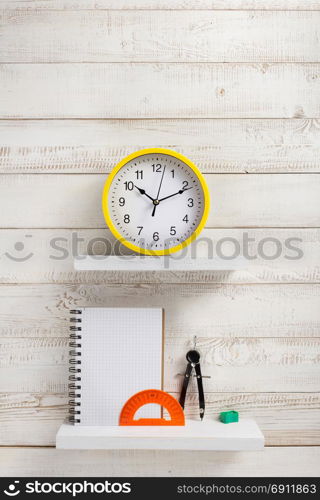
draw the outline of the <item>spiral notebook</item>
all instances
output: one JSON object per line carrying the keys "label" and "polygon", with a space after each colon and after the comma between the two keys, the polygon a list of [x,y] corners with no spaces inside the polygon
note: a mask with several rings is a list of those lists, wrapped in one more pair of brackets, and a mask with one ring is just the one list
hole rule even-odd
{"label": "spiral notebook", "polygon": [[[90,308],[71,310],[71,316],[69,386],[70,422],[76,425],[98,426],[103,425],[109,426],[118,425],[121,408],[130,397],[141,390],[150,389],[162,389],[163,359],[163,310],[159,308]],[[157,405],[149,405],[140,409],[138,418],[160,417],[161,408]]]}

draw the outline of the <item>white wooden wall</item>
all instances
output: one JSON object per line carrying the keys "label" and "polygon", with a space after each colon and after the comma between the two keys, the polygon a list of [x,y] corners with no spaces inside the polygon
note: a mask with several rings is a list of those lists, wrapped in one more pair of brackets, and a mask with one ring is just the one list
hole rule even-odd
{"label": "white wooden wall", "polygon": [[[320,309],[319,305],[320,185],[320,0],[90,0],[0,0],[0,249],[0,406],[0,475],[151,475],[288,475],[318,475],[320,452]],[[67,364],[68,308],[87,305],[125,305],[157,305],[166,308],[167,325],[165,389],[177,394],[179,387],[175,375],[183,362],[183,353],[193,335],[199,334],[206,370],[214,376],[207,384],[208,414],[215,415],[223,409],[239,409],[242,415],[255,416],[266,436],[267,448],[260,453],[122,452],[71,452],[54,450],[55,433],[67,412]],[[108,237],[100,211],[100,194],[107,172],[126,154],[144,146],[169,146],[189,156],[205,173],[214,201],[205,234],[214,242],[225,236],[242,240],[244,231],[257,241],[265,237],[278,238],[283,246],[287,238],[300,238],[304,259],[253,260],[248,270],[231,273],[181,273],[129,275],[74,272],[70,255],[64,260],[49,259],[51,238],[62,237],[69,252],[74,229],[83,238],[82,251],[90,239]],[[8,259],[6,252],[18,257],[33,252],[33,257],[21,264]],[[189,415],[197,412],[197,399],[190,395]],[[25,250],[14,249],[15,242],[23,242]]]}

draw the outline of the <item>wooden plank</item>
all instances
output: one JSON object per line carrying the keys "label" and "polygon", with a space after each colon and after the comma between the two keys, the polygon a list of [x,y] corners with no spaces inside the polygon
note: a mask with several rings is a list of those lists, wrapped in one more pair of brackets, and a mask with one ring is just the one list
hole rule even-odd
{"label": "wooden plank", "polygon": [[[264,339],[228,339],[198,338],[197,344],[202,356],[202,372],[206,375],[212,375],[211,379],[206,380],[206,390],[214,392],[255,392],[264,391],[268,392],[303,391],[319,391],[320,387],[319,368],[319,339],[286,339],[282,338]],[[179,392],[181,385],[181,378],[176,374],[183,373],[185,366],[185,352],[193,346],[193,338],[179,338],[167,339],[165,351],[165,374],[164,381],[165,389],[174,392]],[[196,390],[196,381],[192,380],[194,390]]]}
{"label": "wooden plank", "polygon": [[0,419],[1,423],[0,438],[0,446],[14,445],[37,446],[46,446],[55,444],[55,436],[59,427],[66,417],[68,409],[68,398],[66,394],[24,393],[11,394],[3,392],[0,396]]}
{"label": "wooden plank", "polygon": [[[206,390],[210,392],[316,392],[320,390],[319,358],[320,339],[312,338],[238,338],[234,339],[208,338],[199,338],[197,345],[202,354],[203,374],[213,376],[205,382]],[[0,392],[63,392],[67,391],[68,373],[68,340],[61,338],[38,339],[4,338],[0,340],[1,347],[0,370]],[[184,337],[168,338],[165,345],[164,390],[171,392],[179,392],[182,379],[177,374],[183,372],[185,365],[185,353],[193,343],[187,332]]]}
{"label": "wooden plank", "polygon": [[[320,445],[320,397],[318,393],[246,393],[242,394],[232,393],[206,393],[206,418],[216,418],[219,413],[227,409],[234,409],[240,412],[240,418],[255,418],[265,436],[267,446],[277,446]],[[1,393],[0,397],[1,419],[0,446],[54,446],[56,431],[67,416],[68,406],[68,398],[66,394],[27,393]],[[198,418],[198,402],[196,394],[191,394],[187,399],[185,412],[188,418]],[[177,393],[172,394],[177,397]]]}
{"label": "wooden plank", "polygon": [[[232,410],[240,411],[240,418],[255,418],[265,437],[267,446],[308,446],[320,445],[320,401],[318,393],[311,394],[299,393],[250,393],[234,394],[206,393],[206,417],[216,418],[221,411]],[[195,392],[187,399],[186,414],[192,418],[199,418],[199,409],[198,396]],[[178,397],[178,393],[174,394]]]}
{"label": "wooden plank", "polygon": [[2,258],[3,264],[0,268],[0,283],[72,283],[77,284],[132,283],[184,283],[188,282],[235,283],[320,283],[319,252],[320,231],[316,229],[227,229],[205,230],[197,240],[184,252],[193,258],[217,256],[228,257],[243,255],[247,263],[243,270],[232,272],[170,272],[170,263],[167,271],[158,273],[146,272],[142,273],[100,272],[89,271],[78,272],[74,271],[73,263],[74,257],[89,254],[119,253],[120,248],[107,230],[82,230],[50,229],[34,230],[22,229],[0,230],[0,247],[3,251]]}
{"label": "wooden plank", "polygon": [[[33,339],[26,341],[22,339],[7,339],[0,342],[1,347],[0,366],[0,392],[67,392],[68,380],[68,353],[69,349],[67,339],[50,339],[49,343],[44,339]],[[14,388],[21,384],[23,388],[18,391]]]}
{"label": "wooden plank", "polygon": [[193,160],[204,173],[265,173],[320,172],[320,121],[315,119],[258,120],[254,119],[242,120],[171,120],[47,120],[0,120],[0,173],[50,173],[54,172],[73,173],[108,173],[118,161],[134,151],[149,147],[162,147],[174,149]]}
{"label": "wooden plank", "polygon": [[77,285],[37,285],[0,285],[0,337],[67,337],[69,333],[69,309],[81,307],[121,307],[124,303],[129,307],[161,307],[165,308],[166,328],[166,337],[183,336],[187,331],[190,336],[201,334],[210,337],[320,337],[319,285],[239,285],[191,284],[178,285],[172,284],[130,284]]}
{"label": "wooden plank", "polygon": [[156,9],[177,10],[183,10],[187,9],[198,10],[204,10],[208,9],[217,10],[275,10],[320,10],[320,4],[319,0],[204,0],[200,2],[196,0],[93,0],[0,0],[0,8],[8,10],[14,10],[18,9],[25,10],[49,10],[53,9],[58,10],[80,10],[95,9],[99,10],[122,9],[126,10],[133,9],[158,10]]}
{"label": "wooden plank", "polygon": [[258,11],[254,14],[250,11],[191,11],[187,10],[173,11],[97,11],[17,11],[0,11],[0,34],[1,38],[0,63],[81,62],[255,62],[319,62],[320,42],[318,35],[318,27],[320,23],[320,13],[301,11]]}
{"label": "wooden plank", "polygon": [[19,477],[23,476],[32,477],[121,477],[125,470],[127,477],[162,477],[166,476],[175,477],[248,477],[248,473],[253,477],[318,477],[319,471],[320,447],[271,447],[259,452],[203,452],[163,451],[159,452],[145,451],[115,451],[57,450],[53,448],[4,448],[0,450],[1,475],[5,477]]}
{"label": "wooden plank", "polygon": [[[219,227],[320,227],[319,203],[320,195],[320,174],[267,174],[263,175],[253,174],[247,176],[231,174],[207,174],[206,179],[211,195],[211,208],[206,226],[210,228]],[[101,208],[101,195],[106,178],[105,174],[80,175],[62,174],[43,175],[27,175],[3,175],[0,179],[0,225],[4,228],[18,228],[22,227],[35,228],[70,228],[105,228],[105,223]],[[15,200],[19,200],[19,209]]]}
{"label": "wooden plank", "polygon": [[316,118],[320,116],[319,79],[320,64],[288,64],[182,63],[123,63],[59,64],[1,64],[2,90],[0,97],[0,118],[191,118]]}

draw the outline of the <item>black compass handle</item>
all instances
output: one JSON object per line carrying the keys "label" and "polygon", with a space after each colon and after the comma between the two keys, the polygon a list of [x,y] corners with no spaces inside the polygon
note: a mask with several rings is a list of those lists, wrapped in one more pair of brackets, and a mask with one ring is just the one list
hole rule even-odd
{"label": "black compass handle", "polygon": [[198,391],[199,397],[199,402],[200,416],[201,420],[203,419],[205,410],[205,402],[203,386],[200,364],[196,364],[195,367],[196,376],[197,380]]}
{"label": "black compass handle", "polygon": [[191,374],[193,368],[190,362],[189,364],[188,362],[185,373],[184,378],[182,389],[180,395],[179,402],[182,408],[184,409],[186,395],[189,382]]}

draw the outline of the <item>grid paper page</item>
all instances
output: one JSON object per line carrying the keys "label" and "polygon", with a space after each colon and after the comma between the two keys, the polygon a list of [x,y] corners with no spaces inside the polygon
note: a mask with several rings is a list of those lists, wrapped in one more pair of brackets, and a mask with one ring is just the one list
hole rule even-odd
{"label": "grid paper page", "polygon": [[[162,381],[162,364],[163,342],[162,308],[83,308],[82,312],[81,373],[81,406],[81,425],[118,425],[120,412],[126,401],[137,392],[147,389],[161,389]],[[139,410],[139,418],[160,417],[160,405],[147,405]]]}

